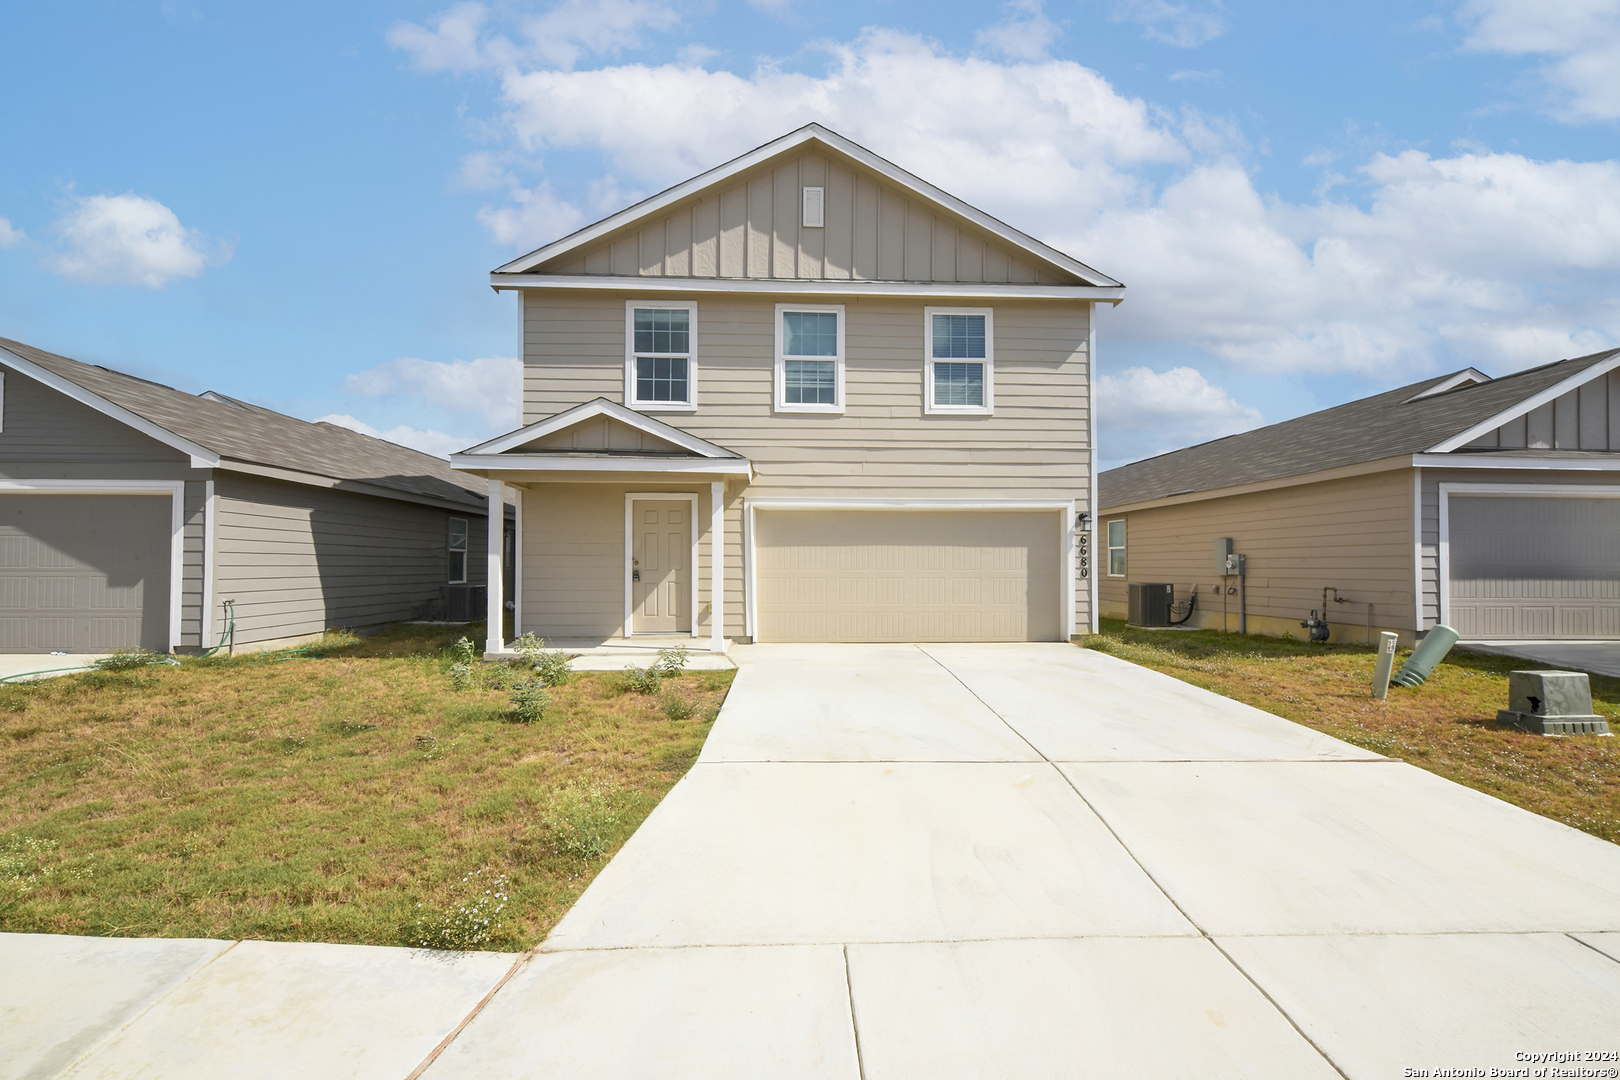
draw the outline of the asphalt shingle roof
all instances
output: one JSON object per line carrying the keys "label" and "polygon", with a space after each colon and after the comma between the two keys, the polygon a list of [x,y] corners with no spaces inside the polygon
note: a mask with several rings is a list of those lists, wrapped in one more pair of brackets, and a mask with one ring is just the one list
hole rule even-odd
{"label": "asphalt shingle roof", "polygon": [[487,501],[477,487],[481,482],[454,471],[446,461],[415,450],[330,424],[309,422],[246,403],[230,404],[197,396],[167,386],[0,338],[0,346],[168,431],[230,460],[314,474],[336,480],[362,482],[380,487],[482,508]]}
{"label": "asphalt shingle roof", "polygon": [[1288,477],[1425,451],[1531,396],[1617,354],[1618,349],[1566,360],[1480,383],[1467,384],[1413,401],[1407,400],[1451,377],[1441,376],[1269,426],[1177,450],[1103,472],[1099,477],[1099,506],[1104,509],[1188,493]]}

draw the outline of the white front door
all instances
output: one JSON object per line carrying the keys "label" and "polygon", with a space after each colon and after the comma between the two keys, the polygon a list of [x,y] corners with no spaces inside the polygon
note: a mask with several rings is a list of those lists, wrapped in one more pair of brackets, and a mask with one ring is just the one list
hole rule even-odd
{"label": "white front door", "polygon": [[691,630],[689,561],[691,546],[690,502],[683,500],[635,500],[632,505],[632,573],[633,633],[685,633]]}

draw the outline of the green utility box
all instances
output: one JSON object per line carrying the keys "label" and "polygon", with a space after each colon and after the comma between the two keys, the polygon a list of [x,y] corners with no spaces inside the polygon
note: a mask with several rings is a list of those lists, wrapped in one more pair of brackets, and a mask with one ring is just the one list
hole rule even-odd
{"label": "green utility box", "polygon": [[1509,672],[1509,709],[1498,712],[1498,722],[1533,733],[1547,735],[1609,735],[1606,718],[1592,713],[1589,679],[1586,673],[1554,670],[1521,670]]}

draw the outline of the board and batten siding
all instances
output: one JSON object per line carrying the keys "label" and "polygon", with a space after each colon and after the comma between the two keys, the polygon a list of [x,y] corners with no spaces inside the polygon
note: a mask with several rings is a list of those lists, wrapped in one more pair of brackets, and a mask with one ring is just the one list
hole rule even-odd
{"label": "board and batten siding", "polygon": [[[1421,528],[1422,532],[1420,589],[1422,610],[1422,630],[1427,631],[1440,620],[1439,588],[1439,484],[1614,486],[1620,483],[1613,472],[1542,469],[1489,470],[1485,469],[1447,469],[1435,467],[1420,469]],[[1408,500],[1412,498],[1409,481]]]}
{"label": "board and batten siding", "polygon": [[1540,449],[1606,451],[1620,450],[1620,369],[1593,379],[1468,443],[1469,449]]}
{"label": "board and batten siding", "polygon": [[[24,480],[72,479],[77,480],[184,481],[181,636],[176,646],[195,647],[201,643],[201,601],[203,585],[203,503],[207,471],[192,469],[188,456],[13,369],[0,367],[4,372],[4,414],[0,421],[0,478]],[[161,568],[167,581],[168,564]]]}
{"label": "board and batten siding", "polygon": [[[565,253],[536,269],[553,274],[757,279],[923,281],[965,283],[1077,284],[1076,277],[1039,263],[982,228],[931,201],[909,193],[866,168],[839,155],[810,152],[767,161],[735,177],[724,189],[707,189],[670,207],[653,220],[641,219],[582,252]],[[802,197],[804,187],[825,188],[824,227],[803,226]]]}
{"label": "board and batten siding", "polygon": [[486,579],[485,541],[487,518],[475,509],[453,512],[425,505],[221,472],[217,476],[215,627],[224,628],[222,600],[236,600],[236,645],[316,634],[331,626],[358,627],[421,617],[424,602],[439,600],[447,577],[447,518],[466,517],[469,525],[469,582],[480,585]]}
{"label": "board and batten siding", "polygon": [[[1237,586],[1236,577],[1223,582],[1214,572],[1214,541],[1231,536],[1235,551],[1247,555],[1247,607],[1250,631],[1303,636],[1299,622],[1322,605],[1322,588],[1334,586],[1349,603],[1330,603],[1327,615],[1335,640],[1361,641],[1367,629],[1367,604],[1372,603],[1371,628],[1395,630],[1409,643],[1413,636],[1413,505],[1411,469],[1395,470],[1125,512],[1100,514],[1096,558],[1102,614],[1121,619],[1127,614],[1129,582],[1173,583],[1178,602],[1196,585],[1199,597],[1191,626],[1219,629],[1222,625],[1221,585]],[[1124,577],[1108,577],[1107,522],[1121,518],[1127,521],[1127,565]],[[1233,632],[1238,628],[1238,596],[1230,595],[1226,623]]]}

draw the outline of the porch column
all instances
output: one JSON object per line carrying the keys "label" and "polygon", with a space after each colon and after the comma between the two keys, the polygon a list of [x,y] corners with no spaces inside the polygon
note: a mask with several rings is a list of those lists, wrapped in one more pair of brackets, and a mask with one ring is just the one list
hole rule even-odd
{"label": "porch column", "polygon": [[711,489],[711,653],[721,653],[724,647],[724,501],[725,481],[712,481]]}
{"label": "porch column", "polygon": [[500,480],[491,476],[488,480],[488,517],[487,540],[488,565],[487,574],[487,620],[485,652],[500,652],[503,648],[503,545],[504,523],[504,483]]}

